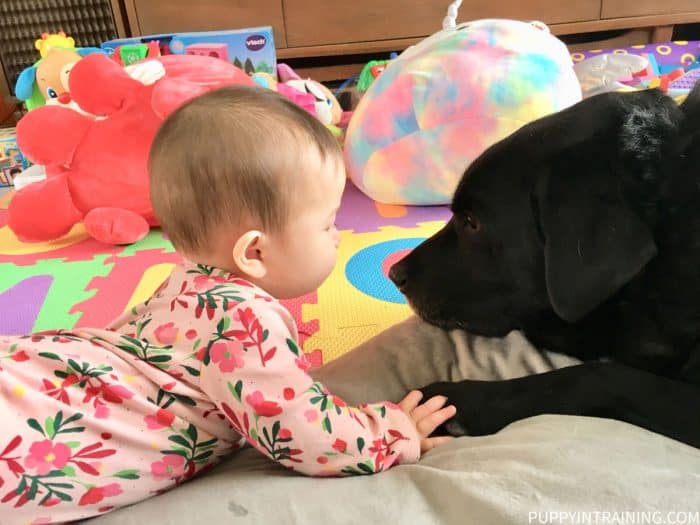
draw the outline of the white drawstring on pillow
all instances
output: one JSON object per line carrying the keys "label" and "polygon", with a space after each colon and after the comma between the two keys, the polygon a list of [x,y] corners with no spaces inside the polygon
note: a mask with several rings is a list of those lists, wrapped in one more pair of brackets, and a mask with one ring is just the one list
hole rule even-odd
{"label": "white drawstring on pillow", "polygon": [[443,20],[442,25],[442,30],[452,29],[456,27],[456,22],[459,8],[462,4],[462,0],[455,0],[448,6],[447,14]]}

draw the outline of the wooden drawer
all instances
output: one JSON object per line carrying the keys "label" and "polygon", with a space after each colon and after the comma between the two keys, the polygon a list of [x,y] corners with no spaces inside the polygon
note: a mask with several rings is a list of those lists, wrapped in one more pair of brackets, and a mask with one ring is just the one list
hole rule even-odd
{"label": "wooden drawer", "polygon": [[125,0],[132,30],[140,35],[179,32],[223,30],[268,25],[273,27],[276,47],[286,47],[286,40],[282,7],[282,0],[199,0],[195,2],[190,0],[170,0],[166,2],[151,0]]}
{"label": "wooden drawer", "polygon": [[602,0],[601,18],[615,18],[641,16],[663,14],[671,14],[689,12],[700,12],[700,0],[694,0]]}
{"label": "wooden drawer", "polygon": [[[289,47],[368,41],[426,36],[440,29],[449,1],[443,0],[283,0],[287,34],[287,43]],[[508,0],[494,0],[487,2],[480,0],[465,0],[459,11],[459,21],[490,17],[509,18],[529,20],[535,19],[550,23],[572,22],[598,19],[601,0],[578,0],[574,2],[563,2],[559,0],[532,0],[528,2],[515,2]]]}
{"label": "wooden drawer", "polygon": [[8,81],[7,81],[2,63],[0,63],[0,114],[4,113],[4,109],[3,105],[9,98],[11,92],[15,92],[13,88],[11,91]]}

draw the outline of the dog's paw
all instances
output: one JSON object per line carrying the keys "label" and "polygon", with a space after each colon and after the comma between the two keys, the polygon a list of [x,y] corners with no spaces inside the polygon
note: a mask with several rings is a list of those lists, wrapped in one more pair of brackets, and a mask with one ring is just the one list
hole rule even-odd
{"label": "dog's paw", "polygon": [[463,389],[459,383],[440,382],[442,383],[434,383],[420,389],[423,394],[423,401],[427,400],[435,396],[444,396],[448,399],[446,405],[454,405],[457,410],[455,416],[438,427],[433,433],[434,436],[447,435],[457,437],[470,435],[468,422],[469,414],[470,399],[464,395]]}
{"label": "dog's paw", "polygon": [[465,436],[469,435],[468,429],[466,427],[458,418],[459,414],[448,421],[443,425],[447,433],[452,436],[457,437]]}
{"label": "dog's paw", "polygon": [[436,429],[433,435],[470,436],[479,436],[493,434],[514,420],[511,407],[515,395],[509,388],[510,382],[504,381],[488,381],[465,380],[457,382],[440,382],[431,384],[421,388],[425,400],[437,395],[447,397],[447,405],[452,405],[456,407],[456,414],[449,420]]}

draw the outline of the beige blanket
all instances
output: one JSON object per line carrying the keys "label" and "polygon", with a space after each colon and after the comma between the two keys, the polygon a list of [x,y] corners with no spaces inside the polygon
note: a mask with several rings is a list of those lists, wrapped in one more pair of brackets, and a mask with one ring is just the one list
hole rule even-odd
{"label": "beige blanket", "polygon": [[[290,473],[248,448],[209,473],[168,493],[92,521],[98,524],[299,524],[472,524],[476,525],[546,523],[700,523],[700,451],[625,423],[592,418],[557,416],[542,416],[515,423],[493,436],[459,438],[428,453],[418,464],[401,466],[375,476],[338,479],[311,479]],[[502,340],[473,337],[461,332],[447,333],[411,318],[316,372],[331,390],[353,402],[401,398],[407,390],[438,380],[509,378],[575,363],[571,358],[535,351],[517,331]]]}

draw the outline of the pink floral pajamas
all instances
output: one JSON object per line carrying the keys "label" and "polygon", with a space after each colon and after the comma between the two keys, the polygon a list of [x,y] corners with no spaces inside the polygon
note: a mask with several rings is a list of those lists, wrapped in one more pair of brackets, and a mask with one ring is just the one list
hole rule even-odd
{"label": "pink floral pajamas", "polygon": [[415,462],[419,456],[419,439],[411,420],[391,402],[350,407],[307,374],[308,363],[297,345],[296,325],[288,311],[263,291],[229,273],[209,267],[188,264],[178,268],[151,299],[121,316],[105,329],[85,329],[0,338],[0,524],[64,522],[93,516],[164,491],[215,465],[219,459],[247,442],[280,464],[306,474],[321,476],[371,474],[401,462]]}

